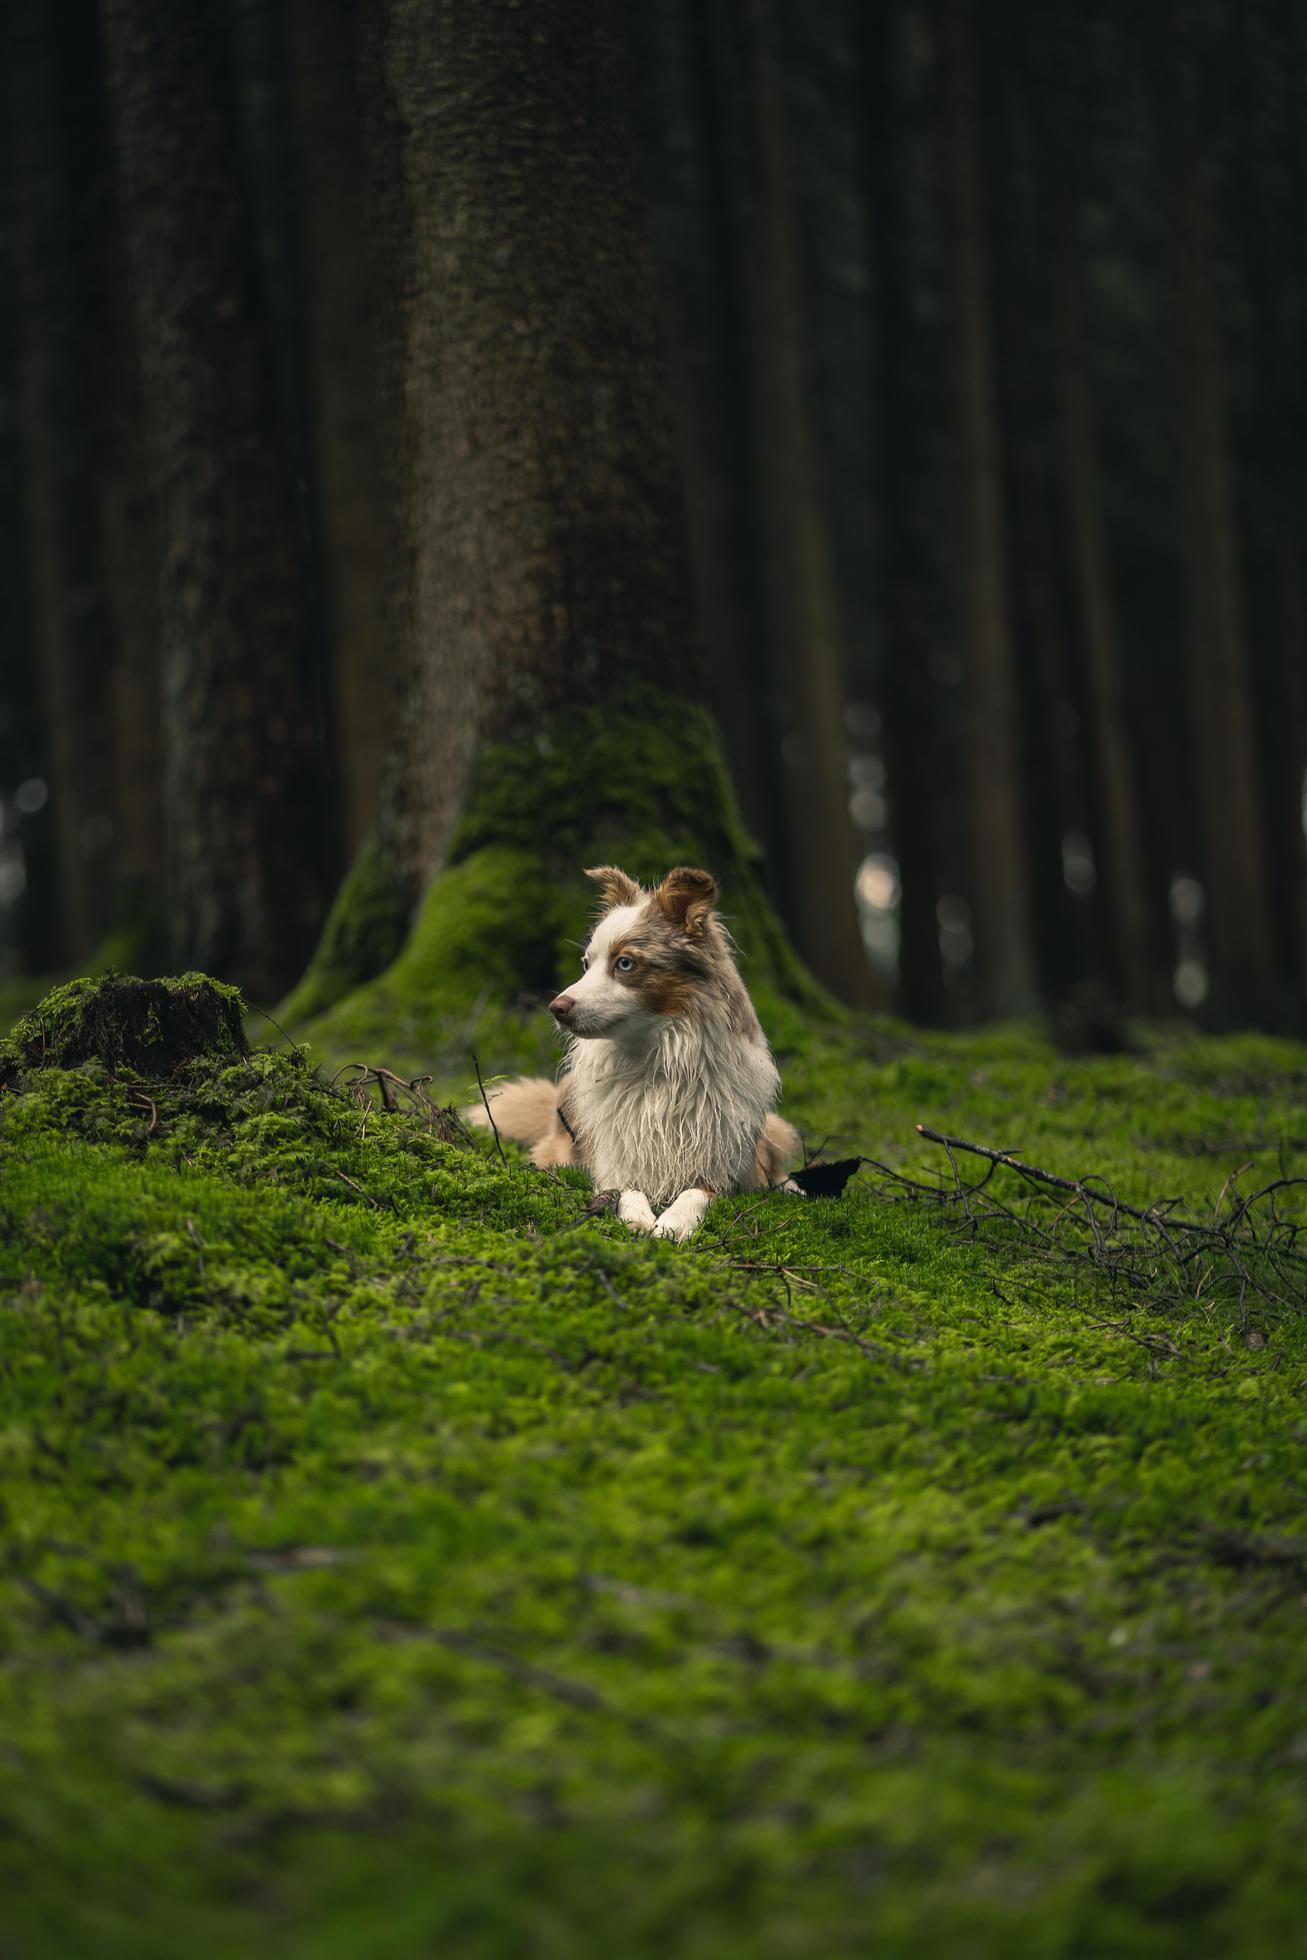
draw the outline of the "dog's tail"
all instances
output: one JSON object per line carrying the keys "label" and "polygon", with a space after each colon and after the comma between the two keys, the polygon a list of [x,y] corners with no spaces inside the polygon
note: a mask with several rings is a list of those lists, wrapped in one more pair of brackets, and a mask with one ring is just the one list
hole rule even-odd
{"label": "dog's tail", "polygon": [[563,1086],[549,1079],[523,1077],[487,1090],[486,1101],[470,1105],[459,1112],[465,1124],[490,1129],[492,1121],[499,1134],[527,1147],[535,1163],[542,1168],[575,1163],[576,1159],[572,1138],[558,1116]]}
{"label": "dog's tail", "polygon": [[758,1141],[756,1156],[756,1171],[762,1187],[767,1188],[780,1184],[792,1163],[802,1155],[802,1146],[799,1134],[793,1125],[773,1112],[767,1116]]}

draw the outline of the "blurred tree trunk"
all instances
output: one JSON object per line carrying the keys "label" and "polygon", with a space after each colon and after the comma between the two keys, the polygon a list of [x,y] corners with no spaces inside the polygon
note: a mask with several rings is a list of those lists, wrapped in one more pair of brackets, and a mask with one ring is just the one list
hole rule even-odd
{"label": "blurred tree trunk", "polygon": [[1307,325],[1307,285],[1300,235],[1307,185],[1307,34],[1292,0],[1272,0],[1272,4],[1231,10],[1238,141],[1224,211],[1238,248],[1248,305],[1243,358],[1254,378],[1253,450],[1246,464],[1261,495],[1251,499],[1257,566],[1249,581],[1251,657],[1256,684],[1256,744],[1265,761],[1264,802],[1278,950],[1287,991],[1296,1001],[1298,1026],[1307,1025],[1307,852],[1304,848],[1303,801],[1307,769],[1307,483],[1302,459],[1307,413],[1302,354]]}
{"label": "blurred tree trunk", "polygon": [[227,51],[214,43],[202,9],[154,7],[149,0],[104,0],[103,14],[122,215],[132,282],[158,528],[164,782],[169,837],[169,904],[174,956],[236,979],[256,998],[271,998],[299,967],[323,914],[324,809],[305,598],[294,501],[279,460],[267,324],[260,310],[253,238],[240,190],[230,103],[222,87]]}
{"label": "blurred tree trunk", "polygon": [[[21,176],[13,104],[6,94],[7,119],[0,147],[0,641],[7,653],[0,667],[0,793],[4,798],[4,838],[0,842],[0,973],[51,973],[60,959],[57,887],[49,809],[23,814],[11,800],[20,786],[29,779],[49,780],[45,730],[41,710],[35,622],[35,592],[26,522],[31,479],[23,449],[24,411],[22,380],[24,324],[19,245],[19,185],[30,195],[30,178]],[[0,59],[9,78],[21,81],[25,67],[14,51],[14,35],[24,16],[15,8],[0,36]]]}
{"label": "blurred tree trunk", "polygon": [[938,859],[939,790],[934,692],[929,675],[930,637],[925,589],[929,580],[914,522],[914,477],[919,461],[909,354],[911,332],[906,245],[908,221],[897,179],[900,114],[894,85],[896,11],[883,4],[855,8],[857,125],[862,130],[865,195],[874,306],[873,449],[877,464],[876,504],[883,644],[881,680],[892,834],[900,879],[899,1007],[910,1019],[939,1024],[950,1018],[941,962],[937,908],[943,885]]}
{"label": "blurred tree trunk", "polygon": [[770,615],[771,685],[781,713],[785,830],[785,906],[800,951],[818,977],[845,1000],[867,1002],[875,996],[875,982],[861,942],[853,896],[856,853],[848,803],[848,753],[843,720],[845,688],[842,608],[828,508],[830,489],[815,430],[811,380],[810,297],[801,230],[796,171],[800,168],[787,100],[783,13],[778,0],[747,0],[748,68],[758,180],[754,423],[766,433],[759,454],[763,514],[764,576]]}
{"label": "blurred tree trunk", "polygon": [[[350,130],[357,125],[349,90],[353,46],[348,19],[332,44],[333,0],[324,0],[319,15],[321,47],[292,48],[289,0],[227,0],[232,56],[232,85],[239,166],[257,264],[260,307],[267,329],[267,356],[274,381],[270,433],[277,442],[281,475],[287,488],[302,569],[307,651],[304,712],[313,719],[319,751],[326,760],[332,793],[324,799],[324,859],[334,881],[342,866],[346,798],[338,783],[330,707],[334,676],[329,658],[322,478],[316,435],[312,346],[320,330],[313,316],[315,299],[337,300],[336,288],[351,280],[366,291],[368,254],[360,231],[350,238],[345,210],[332,213],[342,227],[328,238],[309,228],[315,202],[304,174],[298,117],[302,91],[334,82],[337,112],[330,139],[346,170],[354,162],[354,202],[361,203],[357,141],[351,159]],[[374,506],[370,521],[374,533],[379,522]],[[369,521],[360,517],[364,537]]]}
{"label": "blurred tree trunk", "polygon": [[1029,855],[1022,821],[1016,672],[1010,620],[1003,472],[993,366],[989,258],[972,0],[937,0],[936,15],[943,92],[945,196],[951,231],[962,528],[959,583],[965,637],[973,900],[978,978],[984,1007],[992,1015],[1030,1013],[1038,1002],[1032,943]]}
{"label": "blurred tree trunk", "polygon": [[618,14],[609,0],[542,0],[528,12],[481,0],[367,0],[361,11],[363,108],[381,266],[381,354],[394,605],[391,621],[399,693],[374,840],[344,884],[315,962],[288,1006],[298,1019],[317,1012],[400,950],[415,901],[434,877],[407,950],[426,959],[424,990],[554,984],[564,906],[581,899],[580,867],[598,851],[635,849],[634,875],[663,869],[670,853],[703,848],[773,967],[792,962],[758,892],[716,745],[699,707],[706,681],[693,633],[690,573],[642,212],[635,193]]}
{"label": "blurred tree trunk", "polygon": [[677,4],[633,12],[629,21],[636,104],[680,452],[682,458],[698,621],[709,662],[712,698],[746,820],[772,862],[779,864],[784,828],[765,674],[768,631],[758,542],[757,447],[751,415],[753,353],[747,315],[748,160],[741,113],[740,51],[732,0],[677,0]]}
{"label": "blurred tree trunk", "polygon": [[374,819],[380,786],[390,702],[384,606],[386,533],[377,424],[376,339],[372,250],[355,84],[355,0],[289,0],[287,16],[302,257],[302,308],[307,356],[306,411],[318,504],[318,568],[333,708],[334,758],[343,840],[350,858],[360,848]]}
{"label": "blurred tree trunk", "polygon": [[1186,16],[1177,4],[1169,11],[1170,33],[1159,46],[1165,185],[1168,202],[1178,488],[1191,679],[1190,688],[1204,844],[1204,880],[1207,890],[1213,1014],[1220,1020],[1275,1025],[1280,1010],[1265,839],[1254,746],[1251,683],[1230,475],[1223,363],[1214,279],[1214,254],[1206,160],[1199,138],[1199,113]]}
{"label": "blurred tree trunk", "polygon": [[1086,339],[1084,281],[1078,207],[1066,155],[1054,171],[1054,267],[1058,337],[1061,437],[1071,551],[1079,605],[1092,764],[1095,775],[1096,834],[1101,918],[1107,931],[1106,967],[1117,1001],[1138,1013],[1160,1008],[1142,848],[1142,834],[1127,719],[1113,589],[1102,516],[1096,431]]}
{"label": "blurred tree trunk", "polygon": [[108,611],[112,622],[112,715],[114,772],[113,913],[97,959],[131,972],[153,974],[163,969],[170,955],[165,902],[167,863],[161,744],[161,692],[156,523],[146,419],[125,244],[106,125],[104,209],[97,228],[99,273],[94,309],[105,348],[104,450],[100,484],[102,561]]}
{"label": "blurred tree trunk", "polygon": [[1048,162],[1040,137],[1041,83],[1034,46],[1017,9],[993,0],[976,26],[976,58],[986,108],[986,199],[1003,219],[992,227],[990,276],[997,416],[1002,435],[1010,567],[1009,620],[1016,684],[1021,805],[1028,844],[1032,939],[1042,993],[1057,1011],[1086,980],[1100,978],[1094,902],[1088,893],[1068,889],[1065,852],[1076,833],[1088,832],[1088,814],[1077,729],[1080,692],[1062,541],[1054,519],[1058,485],[1056,349],[1047,269],[1053,227],[1045,184]]}
{"label": "blurred tree trunk", "polygon": [[20,299],[20,414],[27,473],[33,626],[49,769],[49,808],[53,835],[58,959],[75,965],[90,956],[109,920],[110,884],[105,872],[113,800],[110,674],[111,627],[102,568],[98,502],[103,332],[86,292],[97,224],[103,222],[103,129],[95,108],[94,9],[71,0],[20,0],[8,22],[9,110],[19,184],[17,251]]}

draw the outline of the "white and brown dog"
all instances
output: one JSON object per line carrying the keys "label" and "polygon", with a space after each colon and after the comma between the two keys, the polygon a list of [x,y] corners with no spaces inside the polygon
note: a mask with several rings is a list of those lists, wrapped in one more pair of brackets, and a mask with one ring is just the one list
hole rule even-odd
{"label": "white and brown dog", "polygon": [[[567,1071],[558,1082],[524,1077],[489,1095],[497,1130],[527,1146],[538,1167],[577,1164],[587,1169],[597,1190],[619,1191],[619,1216],[632,1230],[683,1241],[695,1231],[714,1195],[765,1190],[780,1183],[800,1148],[796,1130],[773,1112],[781,1088],[778,1070],[736,966],[731,939],[713,911],[717,888],[709,872],[679,866],[649,892],[616,867],[588,869],[606,901],[582,958],[582,976],[549,1004],[568,1046]],[[484,1107],[463,1111],[466,1120],[489,1124]]]}

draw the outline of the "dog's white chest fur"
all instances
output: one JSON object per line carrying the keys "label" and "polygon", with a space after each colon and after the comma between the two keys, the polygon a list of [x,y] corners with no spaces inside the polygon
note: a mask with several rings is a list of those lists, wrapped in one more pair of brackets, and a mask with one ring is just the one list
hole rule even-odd
{"label": "dog's white chest fur", "polygon": [[780,1092],[779,1074],[765,1042],[736,1033],[718,1022],[670,1020],[628,1045],[617,1039],[592,1038],[571,1044],[568,1117],[585,1149],[596,1188],[642,1192],[657,1210],[692,1185],[722,1193],[752,1184],[759,1133]]}

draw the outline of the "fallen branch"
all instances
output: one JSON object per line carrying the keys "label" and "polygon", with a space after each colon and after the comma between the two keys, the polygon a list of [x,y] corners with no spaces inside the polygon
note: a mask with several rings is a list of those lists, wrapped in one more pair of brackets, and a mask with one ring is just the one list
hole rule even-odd
{"label": "fallen branch", "polygon": [[[1307,1303],[1307,1253],[1302,1249],[1303,1219],[1283,1216],[1279,1201],[1282,1193],[1307,1188],[1307,1178],[1280,1176],[1247,1195],[1238,1192],[1236,1180],[1252,1166],[1246,1165],[1225,1180],[1210,1220],[1190,1214],[1179,1197],[1163,1197],[1144,1207],[1123,1200],[1107,1178],[1094,1174],[1069,1177],[1032,1163],[1012,1152],[958,1138],[919,1123],[917,1133],[946,1152],[951,1175],[928,1183],[875,1163],[883,1195],[958,1207],[971,1237],[1004,1229],[1044,1254],[1086,1265],[1115,1282],[1147,1296],[1145,1305],[1161,1308],[1181,1298],[1210,1303],[1223,1296],[1234,1308],[1242,1329],[1253,1298],[1273,1309],[1301,1310]],[[999,1171],[1012,1172],[1028,1190],[1024,1208],[1005,1203],[987,1189]],[[977,1157],[987,1166],[982,1176],[966,1181],[958,1163],[959,1155]],[[1047,1206],[1055,1196],[1059,1202],[1050,1217]]]}

